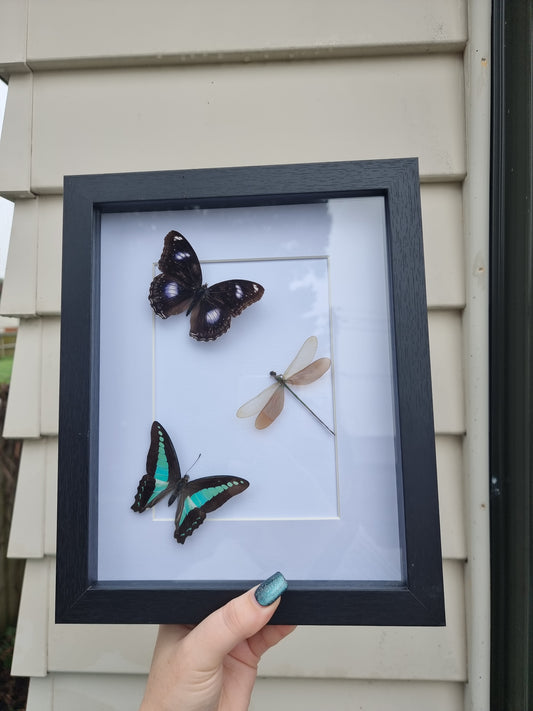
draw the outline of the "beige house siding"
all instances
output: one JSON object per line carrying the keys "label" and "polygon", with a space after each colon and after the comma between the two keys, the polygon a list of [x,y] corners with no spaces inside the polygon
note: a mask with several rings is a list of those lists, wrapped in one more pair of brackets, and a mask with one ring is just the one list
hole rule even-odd
{"label": "beige house siding", "polygon": [[[489,0],[412,0],[394,4],[387,0],[263,2],[199,0],[193,4],[168,0],[114,0],[110,3],[62,0],[0,0],[0,74],[10,81],[0,149],[0,194],[15,201],[12,235],[0,311],[21,318],[4,436],[25,438],[8,555],[27,559],[13,673],[32,676],[28,711],[133,709],[140,700],[154,642],[155,627],[54,625],[54,600],[62,207],[62,176],[72,174],[417,156],[420,168],[447,622],[444,628],[302,627],[264,658],[251,709],[362,709],[374,711],[426,708],[443,711],[479,708],[489,680],[482,678],[475,693],[464,694],[473,657],[484,658],[478,641],[487,625],[465,604],[477,579],[465,562],[472,545],[471,482],[487,474],[471,463],[474,444],[464,436],[487,417],[478,411],[467,354],[485,347],[475,328],[468,327],[471,305],[470,258],[476,238],[475,205],[487,206],[472,189],[469,120],[473,105],[488,101],[487,88],[474,83],[466,12],[491,13]],[[489,550],[483,527],[477,529],[477,553]]]}

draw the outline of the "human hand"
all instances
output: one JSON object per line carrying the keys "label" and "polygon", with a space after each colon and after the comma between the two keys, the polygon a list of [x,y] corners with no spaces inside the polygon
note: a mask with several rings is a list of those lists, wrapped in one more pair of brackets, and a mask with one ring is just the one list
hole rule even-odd
{"label": "human hand", "polygon": [[266,626],[279,604],[280,597],[288,585],[281,573],[277,573],[259,586],[234,599],[210,615],[197,626],[177,625],[160,625],[144,698],[139,711],[244,711],[248,709],[260,658],[267,650],[293,631],[296,626],[282,625]]}

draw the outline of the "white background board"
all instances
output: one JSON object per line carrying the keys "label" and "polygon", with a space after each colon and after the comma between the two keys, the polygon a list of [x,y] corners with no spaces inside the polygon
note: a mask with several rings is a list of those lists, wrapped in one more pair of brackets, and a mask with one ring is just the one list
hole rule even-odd
{"label": "white background board", "polygon": [[[382,197],[335,199],[316,204],[156,212],[103,214],[101,226],[101,296],[98,579],[145,580],[257,579],[278,568],[290,579],[398,580],[402,579],[398,510],[385,219]],[[264,285],[264,297],[233,320],[230,330],[214,342],[198,342],[188,336],[189,320],[184,314],[163,320],[153,314],[147,296],[166,233],[173,228],[185,234],[202,261],[203,281],[209,284],[228,278],[247,278]],[[141,515],[130,511],[139,478],[144,474],[152,419],[160,420],[174,442],[183,474],[201,452],[190,478],[211,475],[238,475],[250,480],[250,488],[218,509],[182,547],[173,538],[175,505],[169,509],[164,501]],[[335,438],[287,393],[283,412],[269,429],[256,431],[253,418],[242,420],[234,416],[238,407],[270,384],[269,370],[283,372],[308,336],[318,336],[317,357],[331,356],[332,368],[316,383],[298,388],[298,395],[336,432]]]}

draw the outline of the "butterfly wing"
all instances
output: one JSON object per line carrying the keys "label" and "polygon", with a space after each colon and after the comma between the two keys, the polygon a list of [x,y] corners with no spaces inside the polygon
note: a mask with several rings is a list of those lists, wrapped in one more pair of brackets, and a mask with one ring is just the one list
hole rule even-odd
{"label": "butterfly wing", "polygon": [[167,274],[159,274],[152,280],[149,290],[149,301],[152,308],[157,315],[164,319],[187,311],[192,301],[194,294],[192,290],[187,287],[182,286],[175,277]]}
{"label": "butterfly wing", "polygon": [[161,272],[167,274],[174,276],[182,285],[194,290],[200,287],[202,283],[202,272],[199,260],[195,251],[187,239],[180,233],[172,229],[165,237],[163,250],[158,265]]}
{"label": "butterfly wing", "polygon": [[225,333],[230,328],[231,318],[239,315],[247,307],[261,299],[265,289],[259,284],[251,281],[239,279],[233,279],[217,283],[207,289],[197,304],[193,306],[191,313],[191,319],[190,336],[200,341],[209,341],[214,340]]}
{"label": "butterfly wing", "polygon": [[215,284],[209,288],[207,298],[212,303],[223,303],[228,309],[232,317],[236,317],[246,308],[252,304],[260,300],[264,293],[264,289],[262,285],[248,280],[240,279],[232,279]]}
{"label": "butterfly wing", "polygon": [[181,473],[176,453],[172,442],[167,432],[159,422],[154,421],[151,428],[151,442],[147,456],[146,473],[140,480],[134,502],[131,507],[133,511],[142,512],[152,507],[169,492],[174,489],[181,478]]}
{"label": "butterfly wing", "polygon": [[199,260],[193,248],[185,237],[173,229],[165,237],[163,250],[158,265],[162,273],[156,276],[151,282],[149,292],[149,301],[155,313],[162,318],[166,318],[187,311],[191,304],[195,293],[202,286],[202,272]]}
{"label": "butterfly wing", "polygon": [[287,378],[285,378],[288,383],[294,385],[305,385],[314,382],[327,372],[331,364],[330,358],[324,357],[313,362],[309,365]]}
{"label": "butterfly wing", "polygon": [[178,543],[184,543],[186,538],[191,535],[203,522],[207,514],[219,508],[231,498],[245,490],[250,485],[247,480],[237,477],[219,476],[221,477],[204,477],[188,482],[181,491],[176,512],[174,536]]}

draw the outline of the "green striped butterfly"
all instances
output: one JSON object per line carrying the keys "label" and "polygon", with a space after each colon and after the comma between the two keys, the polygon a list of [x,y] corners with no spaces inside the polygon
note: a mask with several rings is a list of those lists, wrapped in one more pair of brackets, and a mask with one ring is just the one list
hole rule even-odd
{"label": "green striped butterfly", "polygon": [[180,467],[173,444],[167,432],[159,422],[154,421],[151,428],[151,442],[147,457],[146,468],[147,473],[140,480],[134,502],[131,507],[133,511],[140,513],[153,506],[168,494],[170,494],[168,505],[172,505],[177,500],[174,537],[181,545],[204,521],[207,514],[219,508],[231,498],[245,490],[249,485],[248,481],[239,477],[221,476],[209,476],[190,481],[188,475],[181,476]]}

